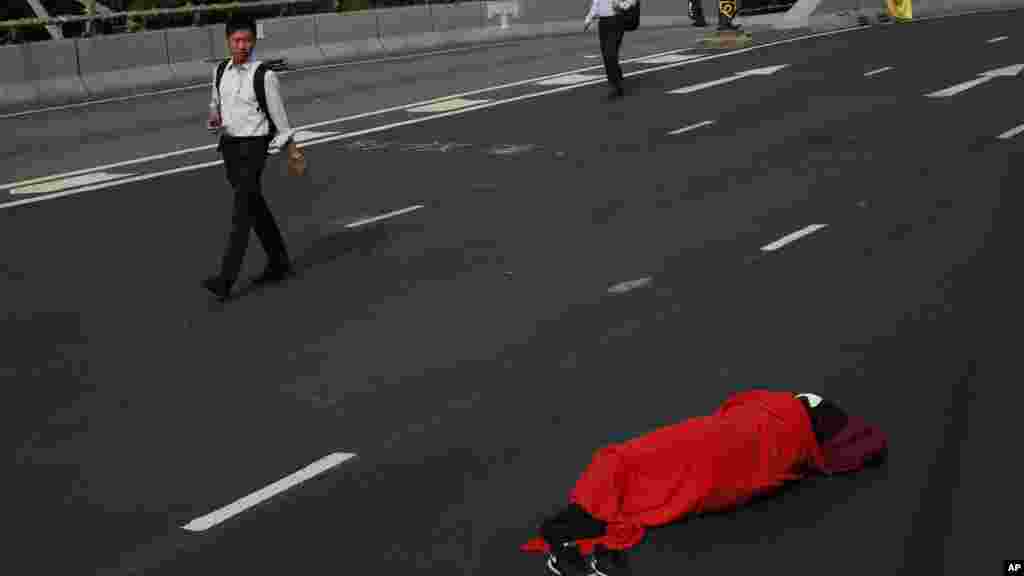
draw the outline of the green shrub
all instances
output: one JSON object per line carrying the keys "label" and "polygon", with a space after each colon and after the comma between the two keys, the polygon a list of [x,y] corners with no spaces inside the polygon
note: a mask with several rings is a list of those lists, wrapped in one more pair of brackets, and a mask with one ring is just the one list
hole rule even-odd
{"label": "green shrub", "polygon": [[370,7],[370,0],[335,0],[336,12],[347,12],[364,10],[368,10]]}

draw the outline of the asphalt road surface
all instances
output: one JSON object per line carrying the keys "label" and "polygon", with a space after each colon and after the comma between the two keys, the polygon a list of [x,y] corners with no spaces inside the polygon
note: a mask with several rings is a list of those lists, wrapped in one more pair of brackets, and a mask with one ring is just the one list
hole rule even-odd
{"label": "asphalt road surface", "polygon": [[[627,97],[608,103],[603,80],[536,80],[568,71],[602,75],[593,35],[286,74],[283,80],[293,123],[307,128],[308,179],[289,179],[280,156],[272,156],[263,185],[300,269],[295,279],[217,305],[198,284],[216,270],[229,224],[230,192],[204,129],[206,88],[6,118],[0,154],[6,184],[0,190],[4,412],[17,460],[7,483],[8,565],[33,574],[542,574],[542,559],[518,551],[543,517],[560,507],[595,448],[711,411],[731,392],[753,387],[820,392],[886,429],[893,442],[889,464],[850,477],[811,480],[750,507],[658,528],[632,554],[635,574],[994,574],[1006,559],[1021,558],[1019,308],[1014,269],[1019,257],[1023,124],[1024,13],[959,17],[795,39],[806,32],[756,32],[754,48],[727,53],[696,49],[692,29],[646,31],[626,36]],[[184,526],[335,452],[357,455],[203,531]],[[995,70],[993,77],[947,97],[926,96]],[[409,111],[411,104],[481,90],[427,111]],[[245,271],[259,272],[264,254],[253,239]],[[39,189],[24,180],[62,174]],[[608,291],[620,283],[644,279],[631,291]]]}

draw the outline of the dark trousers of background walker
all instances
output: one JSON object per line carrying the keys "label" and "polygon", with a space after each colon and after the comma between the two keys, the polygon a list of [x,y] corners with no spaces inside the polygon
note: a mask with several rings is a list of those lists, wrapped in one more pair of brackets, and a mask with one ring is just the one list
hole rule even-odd
{"label": "dark trousers of background walker", "polygon": [[600,17],[598,23],[598,29],[604,65],[608,82],[618,91],[622,92],[623,75],[619,61],[619,53],[624,33],[624,23],[621,14],[610,17]]}
{"label": "dark trousers of background walker", "polygon": [[288,258],[284,240],[273,216],[262,194],[261,180],[266,162],[269,139],[264,137],[238,138],[222,137],[220,147],[227,173],[228,180],[234,190],[232,225],[223,259],[220,277],[231,287],[239,276],[249,239],[250,228],[254,230],[267,255],[269,268],[277,268],[288,264]]}

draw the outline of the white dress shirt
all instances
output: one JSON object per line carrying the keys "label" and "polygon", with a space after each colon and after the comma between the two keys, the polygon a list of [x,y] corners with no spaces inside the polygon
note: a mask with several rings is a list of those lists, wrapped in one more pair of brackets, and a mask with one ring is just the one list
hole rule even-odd
{"label": "white dress shirt", "polygon": [[609,17],[614,16],[630,8],[635,4],[636,0],[592,0],[591,8],[586,17],[585,23],[589,25],[595,18],[602,17]]}
{"label": "white dress shirt", "polygon": [[[254,74],[260,62],[250,56],[249,60],[239,65],[230,61],[222,75],[219,94],[216,85],[212,90],[211,109],[220,112],[223,130],[228,136],[241,137],[266,136],[269,132],[269,123],[263,113],[259,111],[254,85]],[[278,133],[268,146],[272,153],[277,151],[293,137],[294,131],[290,126],[282,100],[279,81],[275,71],[267,70],[265,77],[265,87],[268,113],[273,120]],[[216,67],[213,73],[216,84]]]}

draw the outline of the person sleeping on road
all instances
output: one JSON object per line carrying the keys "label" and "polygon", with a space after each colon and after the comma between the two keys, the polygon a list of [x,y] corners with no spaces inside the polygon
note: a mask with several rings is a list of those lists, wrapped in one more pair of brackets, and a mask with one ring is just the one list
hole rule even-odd
{"label": "person sleeping on road", "polygon": [[817,474],[830,475],[851,472],[881,461],[887,456],[888,438],[881,430],[816,394],[755,390],[733,394],[710,415],[691,418],[627,441],[599,448],[571,491],[569,505],[542,523],[539,535],[522,546],[522,551],[546,554],[548,572],[560,576],[580,574],[606,576],[629,573],[625,551],[641,541],[647,528],[664,525],[691,515],[734,508],[792,482]]}

